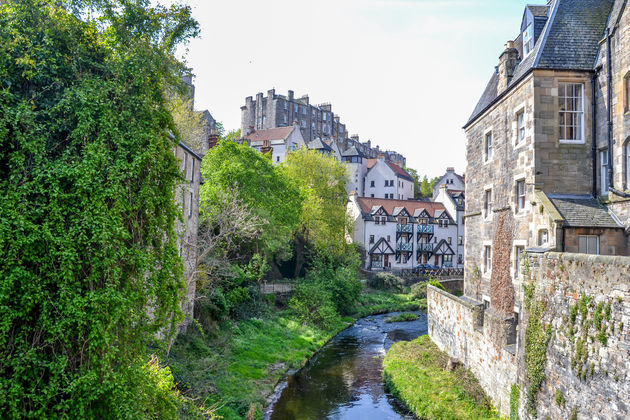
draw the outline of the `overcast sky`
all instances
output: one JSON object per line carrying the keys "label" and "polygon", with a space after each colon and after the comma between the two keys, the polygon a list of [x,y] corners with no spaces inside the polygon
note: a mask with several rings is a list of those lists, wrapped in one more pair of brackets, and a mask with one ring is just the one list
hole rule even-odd
{"label": "overcast sky", "polygon": [[[196,95],[195,106],[198,110],[206,109],[228,129],[240,128],[240,109],[246,97],[275,88],[277,93],[285,94],[288,89],[294,90],[296,96],[309,95],[311,103],[331,102],[333,111],[347,124],[350,134],[359,134],[362,141],[370,140],[385,149],[396,150],[407,157],[407,166],[431,176],[442,175],[448,166],[454,166],[459,173],[465,172],[465,135],[461,128],[470,115],[490,76],[506,41],[517,37],[524,8],[528,1],[518,0],[331,0],[306,1],[263,0],[183,0],[192,7],[201,27],[201,37],[189,43],[187,61],[195,74]],[[544,0],[528,2],[545,4]]]}

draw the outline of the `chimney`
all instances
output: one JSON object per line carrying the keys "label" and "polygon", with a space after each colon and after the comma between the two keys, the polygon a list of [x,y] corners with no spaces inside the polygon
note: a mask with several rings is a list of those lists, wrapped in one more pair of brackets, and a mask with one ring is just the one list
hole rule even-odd
{"label": "chimney", "polygon": [[508,86],[512,78],[518,62],[519,53],[514,47],[514,41],[507,41],[504,51],[499,58],[500,61],[497,69],[498,71],[499,79],[497,93],[503,92]]}
{"label": "chimney", "polygon": [[379,153],[378,156],[378,160],[380,161],[384,161],[385,158],[385,154],[383,153]]}
{"label": "chimney", "polygon": [[211,149],[217,145],[218,141],[219,138],[217,134],[210,134],[208,137],[208,149]]}
{"label": "chimney", "polygon": [[304,95],[301,97],[302,101],[303,99],[308,106],[309,104],[309,97],[308,95]]}
{"label": "chimney", "polygon": [[254,127],[253,125],[249,125],[247,130],[246,135],[248,135],[254,132]]}
{"label": "chimney", "polygon": [[455,171],[454,168],[455,167],[447,167],[446,171],[449,172],[453,172]]}
{"label": "chimney", "polygon": [[289,101],[293,101],[294,97],[294,91],[292,90],[288,90],[288,97]]}
{"label": "chimney", "polygon": [[275,89],[270,89],[272,90],[268,90],[267,94],[269,99],[274,99],[275,95]]}

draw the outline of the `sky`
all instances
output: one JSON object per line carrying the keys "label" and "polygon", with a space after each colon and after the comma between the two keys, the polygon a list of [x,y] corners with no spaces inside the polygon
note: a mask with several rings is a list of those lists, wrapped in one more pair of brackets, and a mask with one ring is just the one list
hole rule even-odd
{"label": "sky", "polygon": [[[196,110],[206,109],[229,130],[240,128],[240,107],[244,105],[246,97],[275,88],[277,94],[286,94],[290,88],[297,97],[308,94],[312,104],[328,102],[346,124],[350,134],[358,134],[361,141],[371,140],[383,149],[399,151],[407,158],[407,166],[431,177],[442,175],[450,165],[459,173],[465,172],[465,134],[462,129],[488,81],[506,42],[517,37],[526,1],[518,0],[239,0],[186,0],[200,24],[201,36],[187,44],[186,64],[193,69],[196,90],[195,105]],[[528,2],[545,5],[545,0]]]}

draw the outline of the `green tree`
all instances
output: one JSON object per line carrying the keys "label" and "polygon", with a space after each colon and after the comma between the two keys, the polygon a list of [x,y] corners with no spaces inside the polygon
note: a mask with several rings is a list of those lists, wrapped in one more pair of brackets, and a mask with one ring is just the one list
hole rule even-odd
{"label": "green tree", "polygon": [[412,168],[405,168],[405,169],[412,177],[414,181],[414,198],[421,198],[421,194],[419,182],[419,176],[416,170]]}
{"label": "green tree", "polygon": [[179,397],[172,390],[172,375],[147,356],[147,345],[154,341],[157,333],[168,339],[181,316],[179,305],[183,289],[181,260],[178,256],[174,223],[179,213],[172,195],[181,178],[168,131],[176,131],[168,109],[165,88],[175,88],[184,69],[171,55],[178,44],[197,34],[197,24],[191,17],[190,8],[150,6],[149,1],[97,1],[21,0],[0,3],[0,271],[0,418],[175,418]]}
{"label": "green tree", "polygon": [[269,258],[279,254],[286,258],[290,255],[290,240],[299,223],[301,208],[301,199],[297,187],[290,182],[278,168],[273,166],[269,159],[246,145],[224,140],[206,154],[202,164],[202,173],[204,180],[200,193],[201,219],[211,217],[212,213],[222,210],[215,204],[224,202],[224,194],[230,191],[265,223],[260,236],[260,246]]}
{"label": "green tree", "polygon": [[288,154],[283,167],[287,177],[297,184],[304,199],[299,226],[295,236],[297,248],[296,253],[296,277],[298,276],[305,261],[305,246],[311,246],[314,252],[335,255],[343,254],[346,250],[345,236],[348,230],[349,224],[345,206],[347,201],[346,188],[347,177],[345,165],[331,157],[312,150],[303,148]]}
{"label": "green tree", "polygon": [[420,198],[431,198],[433,195],[433,189],[439,180],[441,178],[437,177],[430,179],[425,175],[424,175],[420,184]]}

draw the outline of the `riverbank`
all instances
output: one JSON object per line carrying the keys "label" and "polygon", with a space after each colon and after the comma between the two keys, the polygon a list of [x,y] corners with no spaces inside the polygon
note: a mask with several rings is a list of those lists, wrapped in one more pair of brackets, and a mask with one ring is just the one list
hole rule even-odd
{"label": "riverbank", "polygon": [[191,326],[187,334],[179,337],[171,349],[169,364],[182,392],[204,403],[206,407],[216,405],[218,414],[226,420],[249,418],[260,418],[267,398],[272,393],[277,382],[283,378],[289,370],[296,370],[303,366],[317,351],[333,337],[358,319],[367,315],[426,308],[426,301],[415,299],[409,294],[397,294],[367,290],[360,296],[352,316],[343,318],[336,325],[326,330],[296,322],[295,317],[290,311],[270,309],[263,317],[236,322],[226,322],[217,326],[213,336],[206,335],[198,328]]}
{"label": "riverbank", "polygon": [[383,360],[383,374],[385,382],[391,393],[407,406],[419,418],[433,419],[437,418],[452,419],[499,419],[500,417],[492,407],[489,399],[472,373],[459,365],[452,372],[444,369],[448,361],[448,356],[443,352],[426,335],[412,341],[395,343],[390,349]]}

